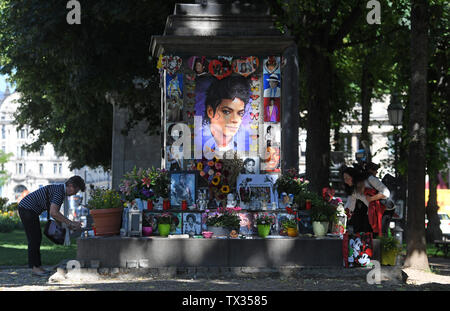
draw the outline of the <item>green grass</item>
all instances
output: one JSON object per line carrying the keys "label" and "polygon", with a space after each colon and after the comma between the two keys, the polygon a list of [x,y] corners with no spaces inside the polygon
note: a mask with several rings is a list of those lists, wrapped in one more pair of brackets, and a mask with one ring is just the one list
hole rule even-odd
{"label": "green grass", "polygon": [[[13,232],[7,233],[0,233],[0,266],[28,266],[27,241],[25,233],[23,230],[14,230]],[[42,233],[41,252],[42,266],[55,265],[65,259],[76,259],[76,255],[77,249],[76,240],[72,238],[70,246],[65,246],[57,245],[52,242]]]}

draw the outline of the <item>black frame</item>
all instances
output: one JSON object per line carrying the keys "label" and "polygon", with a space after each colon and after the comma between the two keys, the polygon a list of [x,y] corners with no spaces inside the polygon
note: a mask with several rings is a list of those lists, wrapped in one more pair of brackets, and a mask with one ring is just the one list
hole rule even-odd
{"label": "black frame", "polygon": [[197,198],[197,189],[198,175],[196,171],[172,171],[174,172],[170,172],[170,181],[171,179],[170,188],[170,196],[169,194],[171,207],[172,208],[174,207],[181,208],[181,203],[179,204],[173,204],[172,195],[172,177],[175,175],[192,175],[194,179],[194,189],[192,189],[193,196],[193,200],[192,204],[196,204]]}

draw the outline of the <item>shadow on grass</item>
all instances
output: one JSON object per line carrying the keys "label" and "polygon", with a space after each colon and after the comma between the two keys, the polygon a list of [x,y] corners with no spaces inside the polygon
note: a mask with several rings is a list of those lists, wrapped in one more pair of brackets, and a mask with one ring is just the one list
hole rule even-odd
{"label": "shadow on grass", "polygon": [[[28,245],[25,233],[23,230],[14,230],[13,232],[0,234],[0,266],[26,266],[28,263],[27,245]],[[57,245],[50,241],[43,234],[41,245],[41,260],[43,265],[55,265],[65,259],[75,259],[77,250],[76,240],[72,238],[70,246]]]}

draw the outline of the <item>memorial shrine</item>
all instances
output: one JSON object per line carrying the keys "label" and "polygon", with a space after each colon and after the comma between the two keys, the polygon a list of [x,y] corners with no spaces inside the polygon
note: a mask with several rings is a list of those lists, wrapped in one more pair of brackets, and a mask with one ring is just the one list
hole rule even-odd
{"label": "memorial shrine", "polygon": [[[313,200],[302,190],[307,183],[294,172],[298,168],[299,86],[297,48],[293,38],[275,28],[275,19],[261,1],[198,1],[192,4],[176,4],[173,15],[168,16],[163,35],[151,37],[150,54],[158,60],[161,94],[161,130],[160,169],[140,169],[125,176],[120,189],[130,199],[123,213],[120,235],[87,237],[78,240],[77,259],[82,261],[99,260],[102,267],[126,267],[132,262],[145,261],[147,267],[269,267],[292,266],[343,266],[342,235],[345,231],[345,214],[334,211],[329,218],[333,221],[321,236],[313,232],[311,223],[315,207],[332,203]],[[171,226],[167,233],[163,233],[163,223]],[[261,230],[263,224],[268,230],[264,235]],[[167,188],[168,194],[156,188]]]}

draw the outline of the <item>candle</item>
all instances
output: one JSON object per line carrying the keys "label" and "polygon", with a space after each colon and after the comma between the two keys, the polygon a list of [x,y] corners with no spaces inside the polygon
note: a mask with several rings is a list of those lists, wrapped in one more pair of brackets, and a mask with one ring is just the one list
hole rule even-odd
{"label": "candle", "polygon": [[310,210],[311,208],[311,200],[306,200],[306,210]]}
{"label": "candle", "polygon": [[153,201],[151,200],[147,200],[147,210],[153,210]]}
{"label": "candle", "polygon": [[183,211],[187,210],[187,201],[186,200],[182,200],[182,202],[181,206]]}

